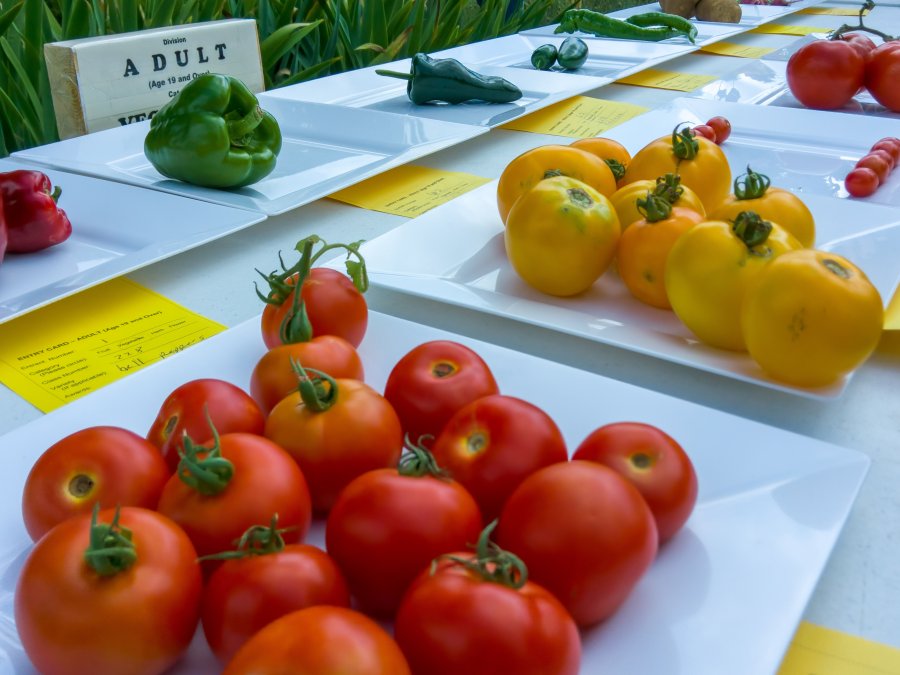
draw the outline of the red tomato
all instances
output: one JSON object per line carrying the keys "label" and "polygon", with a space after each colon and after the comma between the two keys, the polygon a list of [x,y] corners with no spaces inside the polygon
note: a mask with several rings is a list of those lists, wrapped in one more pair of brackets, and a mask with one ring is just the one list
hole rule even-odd
{"label": "red tomato", "polygon": [[476,503],[469,493],[455,481],[430,475],[404,475],[395,469],[382,469],[364,474],[350,483],[340,495],[327,520],[325,545],[345,575],[360,608],[367,613],[388,618],[394,614],[406,589],[416,576],[437,556],[462,549],[477,539],[482,527],[482,520]]}
{"label": "red tomato", "polygon": [[652,513],[637,489],[613,470],[594,462],[572,461],[544,468],[527,477],[506,502],[498,525],[498,544],[522,558],[529,571],[529,578],[554,594],[569,611],[579,626],[590,626],[611,616],[626,599],[652,562],[657,552],[658,537]]}
{"label": "red tomato", "polygon": [[864,58],[876,47],[875,43],[868,37],[861,33],[852,32],[841,35],[838,39],[846,42],[855,48],[858,52]]}
{"label": "red tomato", "polygon": [[720,145],[729,138],[732,130],[732,126],[729,120],[723,116],[716,116],[709,119],[706,124],[712,128],[715,133],[715,140]]}
{"label": "red tomato", "polygon": [[684,525],[694,508],[698,490],[696,474],[690,459],[681,446],[670,436],[660,429],[651,425],[633,422],[620,422],[606,425],[592,432],[579,446],[572,459],[598,462],[614,470],[632,483],[639,491],[653,514],[656,523],[660,544],[668,540]]}
{"label": "red tomato", "polygon": [[285,398],[273,408],[266,423],[265,436],[286,450],[298,463],[308,481],[314,510],[323,514],[332,507],[340,491],[355,478],[374,469],[396,467],[403,448],[403,435],[399,418],[388,401],[369,386],[357,380],[339,379],[328,385],[327,394],[318,398],[315,387],[308,382],[304,388],[311,391],[297,391]]}
{"label": "red tomato", "polygon": [[265,416],[259,407],[247,393],[233,384],[217,379],[196,379],[188,382],[178,387],[166,397],[147,435],[147,439],[159,448],[171,471],[174,472],[179,462],[178,450],[182,448],[182,439],[187,434],[195,444],[203,444],[212,438],[210,420],[220,434],[242,432],[262,434],[265,423]]}
{"label": "red tomato", "polygon": [[895,165],[900,163],[900,139],[887,137],[889,138],[884,138],[878,141],[872,146],[871,150],[883,150],[891,154],[893,160]]}
{"label": "red tomato", "polygon": [[521,399],[497,394],[481,398],[463,407],[451,418],[435,441],[432,451],[436,461],[470,492],[477,502],[485,520],[490,521],[497,517],[506,499],[523,479],[538,469],[551,464],[569,460],[565,441],[557,425],[543,410]]}
{"label": "red tomato", "polygon": [[500,393],[497,384],[489,367],[478,354],[464,345],[450,341],[431,341],[417,346],[400,359],[389,375],[385,388],[384,395],[396,410],[405,431],[414,443],[425,433],[436,437],[455,412],[470,402],[485,396]]}
{"label": "red tomato", "polygon": [[154,509],[170,472],[158,448],[137,434],[119,427],[99,426],[80,430],[63,438],[45,451],[31,469],[24,487],[22,505],[25,526],[32,539],[36,541],[59,522],[76,515],[89,514],[97,502],[103,507],[134,506]]}
{"label": "red tomato", "polygon": [[[364,296],[354,285],[351,279],[339,271],[328,268],[317,267],[312,269],[303,286],[301,295],[312,329],[312,337],[323,335],[333,335],[344,338],[356,348],[361,343],[367,329],[368,309]],[[281,336],[281,326],[286,316],[293,313],[294,293],[290,293],[281,305],[266,304],[261,317],[261,325],[263,340],[269,349],[285,343]]]}
{"label": "red tomato", "polygon": [[865,63],[865,86],[877,101],[893,112],[900,112],[900,68],[900,41],[895,40],[884,43],[869,53]]}
{"label": "red tomato", "polygon": [[871,170],[876,174],[879,184],[885,183],[891,171],[891,160],[885,157],[885,153],[882,151],[869,152],[856,163],[855,168],[866,168]]}
{"label": "red tomato", "polygon": [[[116,546],[134,549],[136,557],[130,566],[121,564],[125,556],[118,552],[91,559],[105,562],[112,574],[102,577],[86,559],[93,522],[90,515],[74,517],[60,524],[36,543],[21,570],[15,592],[15,625],[26,653],[37,670],[46,675],[78,675],[106,673],[120,675],[159,675],[176,662],[191,642],[197,625],[202,587],[201,574],[191,542],[177,525],[160,514],[143,508],[123,507],[119,514]],[[115,513],[112,509],[99,512],[98,527],[112,523]],[[129,530],[132,548],[121,533]]]}
{"label": "red tomato", "polygon": [[716,143],[718,142],[716,133],[713,127],[709,125],[698,125],[692,128],[692,131],[695,136],[698,135],[704,137],[713,142]]}
{"label": "red tomato", "polygon": [[894,159],[892,150],[882,145],[882,147],[870,149],[867,155],[873,155],[882,157],[889,165],[892,171],[896,164]]}
{"label": "red tomato", "polygon": [[[219,456],[231,464],[232,469],[223,471],[221,477],[215,466],[202,466],[191,472],[187,462],[183,461],[178,473],[170,478],[161,495],[158,510],[179,524],[188,535],[201,557],[229,550],[247,529],[259,523],[266,523],[277,513],[281,527],[288,528],[287,537],[291,542],[301,541],[311,523],[311,507],[309,493],[304,476],[294,460],[280,447],[265,437],[242,433],[233,433],[220,436],[218,448],[198,453],[196,460],[201,463]],[[216,475],[205,481],[203,468]],[[199,483],[199,487],[191,487],[190,482]],[[189,457],[194,451],[187,449]]]}
{"label": "red tomato", "polygon": [[288,673],[299,675],[410,675],[410,669],[400,649],[388,633],[372,620],[360,613],[341,607],[316,606],[288,614],[265,627],[244,645],[224,670],[223,675],[284,675]]}
{"label": "red tomato", "polygon": [[271,553],[248,553],[245,557],[227,560],[212,574],[204,590],[201,615],[204,635],[211,649],[222,662],[227,662],[252,636],[277,619],[298,610],[317,605],[349,607],[350,597],[346,582],[332,558],[319,548],[305,544],[284,545],[282,540],[281,548]]}
{"label": "red tomato", "polygon": [[803,46],[792,55],[788,62],[786,71],[788,86],[795,97],[804,105],[811,108],[828,110],[840,108],[848,103],[863,84],[865,69],[865,59],[850,43],[838,40],[817,40]]}
{"label": "red tomato", "polygon": [[848,192],[851,196],[860,198],[867,197],[873,194],[879,186],[879,180],[877,175],[871,168],[855,168],[848,173],[845,179],[845,186]]}
{"label": "red tomato", "polygon": [[253,370],[250,381],[250,394],[267,415],[276,404],[298,388],[298,376],[291,364],[292,360],[299,362],[302,366],[323,371],[336,378],[364,380],[363,364],[353,345],[340,337],[328,335],[321,335],[309,341],[277,346],[267,351],[259,360]]}

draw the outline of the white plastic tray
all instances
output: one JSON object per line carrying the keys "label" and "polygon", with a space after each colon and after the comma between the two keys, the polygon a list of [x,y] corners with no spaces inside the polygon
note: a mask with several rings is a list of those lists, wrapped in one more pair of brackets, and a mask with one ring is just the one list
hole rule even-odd
{"label": "white plastic tray", "polygon": [[[803,0],[785,6],[767,5],[755,5],[741,4],[742,16],[739,25],[751,27],[758,26],[797,12],[805,8],[821,4],[827,0]],[[658,2],[647,5],[642,5],[625,9],[610,13],[611,17],[626,18],[633,15],[645,12],[663,11]],[[695,19],[691,19],[699,25],[718,22],[705,22]]]}
{"label": "white plastic tray", "polygon": [[[763,675],[775,672],[849,512],[870,462],[859,453],[537,358],[374,313],[361,349],[368,382],[380,391],[393,364],[413,346],[431,339],[453,339],[472,346],[490,364],[503,393],[522,397],[544,408],[558,423],[571,450],[594,428],[613,421],[636,420],[661,426],[685,447],[697,468],[700,490],[697,507],[685,529],[667,544],[625,605],[606,623],[583,634],[582,674],[625,673],[632,675]],[[264,351],[256,319],[243,324],[72,403],[0,438],[4,467],[0,482],[0,519],[3,534],[0,551],[0,671],[20,675],[33,674],[16,636],[12,609],[14,585],[30,544],[19,515],[21,494],[27,472],[43,450],[61,437],[87,425],[116,424],[144,434],[155,416],[157,403],[179,384],[196,377],[221,377],[246,388],[252,366]],[[173,675],[203,675],[219,671],[199,633],[187,658],[171,671]],[[320,522],[314,526],[309,540],[322,546],[323,532]],[[563,389],[535,385],[540,382],[566,383]]]}

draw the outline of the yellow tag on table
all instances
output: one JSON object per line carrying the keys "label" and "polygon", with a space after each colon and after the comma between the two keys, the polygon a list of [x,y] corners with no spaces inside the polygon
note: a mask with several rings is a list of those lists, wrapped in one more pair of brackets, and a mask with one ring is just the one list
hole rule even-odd
{"label": "yellow tag on table", "polygon": [[716,80],[719,76],[706,75],[660,70],[651,68],[619,80],[617,80],[617,84],[622,84],[688,92]]}
{"label": "yellow tag on table", "polygon": [[735,57],[758,59],[774,51],[774,48],[762,47],[746,45],[742,45],[726,42],[717,42],[701,47],[700,52],[705,53]]}
{"label": "yellow tag on table", "polygon": [[800,25],[789,25],[770,23],[766,23],[748,32],[758,34],[776,34],[781,35],[804,36],[813,33],[829,33],[834,29],[827,27],[819,27]]}
{"label": "yellow tag on table", "polygon": [[900,288],[894,294],[885,312],[884,321],[883,326],[885,330],[900,330]]}
{"label": "yellow tag on table", "polygon": [[224,326],[192,312],[172,301],[126,278],[118,278],[64,299],[0,326],[0,382],[44,412],[48,412],[135,371],[169,356],[224,330]]}
{"label": "yellow tag on table", "polygon": [[889,646],[806,622],[801,622],[781,665],[777,675],[889,675],[900,673],[900,650]]}
{"label": "yellow tag on table", "polygon": [[329,195],[330,198],[362,208],[407,217],[416,217],[431,209],[490,181],[490,179],[466,173],[446,171],[417,165],[404,165]]}
{"label": "yellow tag on table", "polygon": [[[799,11],[798,14],[817,15],[846,16],[859,16],[859,8],[821,7],[811,7]],[[868,15],[869,9],[863,10],[863,16]]]}
{"label": "yellow tag on table", "polygon": [[506,129],[576,138],[594,137],[616,126],[648,111],[648,108],[631,104],[582,96],[576,96],[505,124],[502,128]]}

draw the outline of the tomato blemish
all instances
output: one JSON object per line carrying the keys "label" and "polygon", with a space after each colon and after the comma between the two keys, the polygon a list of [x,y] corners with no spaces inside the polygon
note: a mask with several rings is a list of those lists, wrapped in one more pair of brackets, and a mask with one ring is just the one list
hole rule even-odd
{"label": "tomato blemish", "polygon": [[481,431],[477,431],[466,437],[466,448],[470,454],[478,454],[484,451],[488,447],[489,441],[487,436],[488,435]]}
{"label": "tomato blemish", "polygon": [[633,466],[643,470],[651,468],[654,463],[654,460],[652,456],[643,452],[638,452],[630,455],[629,459]]}
{"label": "tomato blemish", "polygon": [[162,433],[163,441],[168,440],[178,423],[179,419],[179,415],[172,415],[167,421]]}
{"label": "tomato blemish", "polygon": [[95,483],[93,478],[85,474],[78,474],[71,479],[67,487],[69,495],[76,499],[83,499],[92,493]]}
{"label": "tomato blemish", "polygon": [[431,373],[438,378],[444,378],[449,377],[457,373],[459,369],[457,365],[454,363],[446,361],[441,361],[433,364],[431,368]]}

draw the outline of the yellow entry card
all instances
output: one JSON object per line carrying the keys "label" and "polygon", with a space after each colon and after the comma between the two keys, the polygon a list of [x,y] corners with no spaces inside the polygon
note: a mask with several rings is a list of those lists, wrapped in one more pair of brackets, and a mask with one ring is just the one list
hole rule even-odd
{"label": "yellow entry card", "polygon": [[48,412],[133,372],[173,354],[224,330],[224,326],[192,312],[143,286],[124,278],[118,278],[57,302],[0,326],[0,382],[44,412]]}
{"label": "yellow entry card", "polygon": [[892,647],[806,622],[801,622],[779,670],[778,675],[894,675],[900,672],[900,650]]}
{"label": "yellow entry card", "polygon": [[786,35],[803,36],[813,33],[828,33],[833,29],[826,27],[819,27],[799,25],[786,25],[782,24],[768,23],[760,26],[748,32],[762,34],[773,34]]}
{"label": "yellow entry card", "polygon": [[576,96],[525,116],[504,125],[504,129],[561,136],[573,138],[581,138],[594,137],[647,111],[647,108],[631,104],[582,96]]}
{"label": "yellow entry card", "polygon": [[884,320],[884,330],[900,330],[900,288],[894,294],[891,301],[886,309]]}
{"label": "yellow entry card", "polygon": [[701,53],[705,53],[735,57],[749,58],[758,59],[774,51],[774,48],[752,46],[748,45],[742,45],[726,42],[719,42],[703,46],[700,50]]}
{"label": "yellow entry card", "polygon": [[717,76],[695,74],[653,69],[648,69],[617,81],[618,84],[622,84],[688,92],[717,79]]}
{"label": "yellow entry card", "polygon": [[[817,15],[846,16],[859,16],[859,8],[820,7],[811,7],[799,11],[798,14]],[[864,16],[868,14],[870,10],[864,9],[863,14]]]}
{"label": "yellow entry card", "polygon": [[487,183],[490,179],[466,173],[452,172],[415,165],[404,165],[332,194],[330,198],[362,208],[407,217],[416,217],[475,188]]}

